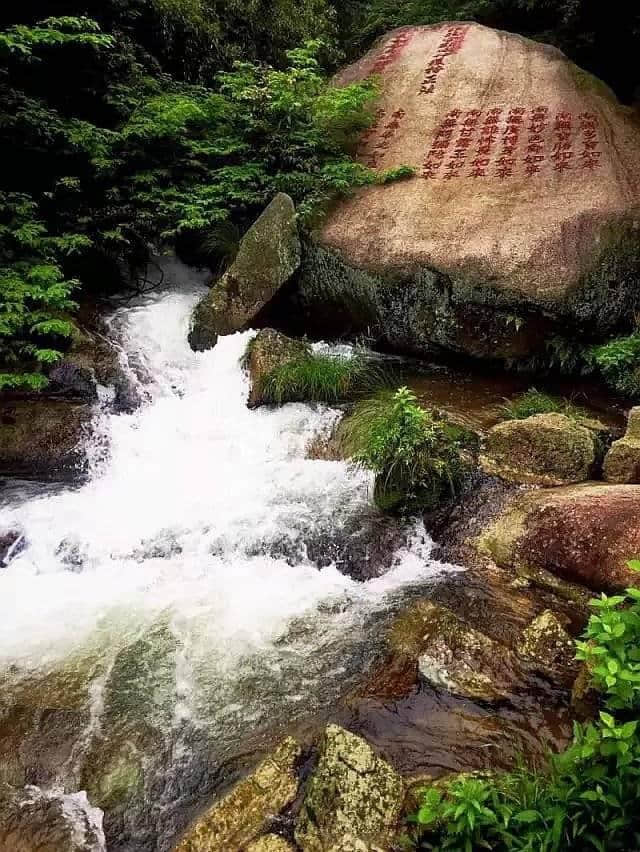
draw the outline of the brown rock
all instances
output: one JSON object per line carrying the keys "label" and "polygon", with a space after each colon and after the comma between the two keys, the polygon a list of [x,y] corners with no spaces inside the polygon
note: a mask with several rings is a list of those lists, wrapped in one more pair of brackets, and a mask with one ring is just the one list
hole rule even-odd
{"label": "brown rock", "polygon": [[382,89],[376,125],[362,136],[360,159],[380,170],[406,164],[417,169],[413,179],[363,188],[335,206],[314,238],[315,246],[304,261],[298,300],[309,329],[367,329],[396,350],[425,353],[434,345],[484,358],[518,359],[544,352],[549,336],[609,332],[638,305],[640,294],[634,283],[640,264],[640,243],[635,236],[639,218],[640,133],[631,111],[620,105],[604,84],[582,71],[553,47],[466,22],[404,28],[386,34],[361,60],[340,73],[336,82],[343,85],[375,73],[381,75]]}
{"label": "brown rock", "polygon": [[568,484],[588,480],[597,460],[598,448],[594,433],[573,419],[559,413],[537,414],[522,420],[510,420],[494,426],[489,432],[480,462],[485,472],[512,482],[548,486]]}
{"label": "brown rock", "polygon": [[607,481],[617,483],[640,483],[640,406],[631,409],[629,414],[627,430],[623,438],[613,443],[604,460],[603,471],[604,477]]}
{"label": "brown rock", "polygon": [[640,554],[640,485],[599,485],[594,482],[580,485],[526,493],[515,498],[474,542],[480,553],[491,556],[499,566],[513,568],[530,576],[539,571],[548,572],[570,582],[582,584],[597,592],[616,590],[640,583],[640,575],[627,568],[626,561]]}
{"label": "brown rock", "polygon": [[0,473],[21,476],[37,476],[43,478],[63,478],[82,471],[85,459],[81,441],[87,431],[92,413],[90,404],[34,398],[21,400],[9,400],[0,406]]}
{"label": "brown rock", "polygon": [[544,670],[566,672],[571,680],[575,677],[578,667],[575,660],[575,649],[574,642],[556,615],[549,610],[545,610],[533,620],[523,632],[518,642],[517,649],[522,656],[529,658]]}
{"label": "brown rock", "polygon": [[278,291],[292,276],[300,264],[301,249],[294,206],[290,197],[283,193],[278,193],[242,239],[236,258],[227,271],[195,309],[189,340],[192,347],[198,351],[215,345],[219,334],[229,334],[247,327],[259,312],[268,304]]}
{"label": "brown rock", "polygon": [[261,384],[265,376],[277,367],[291,360],[312,354],[311,349],[305,342],[290,338],[272,329],[261,329],[250,342],[245,353],[244,363],[249,375],[251,386],[247,404],[251,408],[259,406],[263,401],[262,397]]}

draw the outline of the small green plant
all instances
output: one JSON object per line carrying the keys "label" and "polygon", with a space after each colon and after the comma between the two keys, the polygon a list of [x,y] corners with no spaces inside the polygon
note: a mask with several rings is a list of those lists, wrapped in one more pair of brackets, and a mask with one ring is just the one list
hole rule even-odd
{"label": "small green plant", "polygon": [[[521,769],[508,773],[497,773],[483,777],[463,776],[422,791],[420,807],[409,819],[416,827],[413,839],[418,848],[426,850],[464,850],[489,849],[498,852],[607,852],[640,848],[640,815],[636,806],[640,779],[640,737],[636,715],[640,705],[640,590],[631,587],[624,595],[606,596],[590,601],[593,609],[583,640],[577,643],[577,658],[585,661],[594,687],[601,692],[603,706],[595,720],[585,725],[575,723],[573,742],[565,752],[551,757],[546,771]],[[640,561],[632,560],[629,566],[640,571]]]}
{"label": "small green plant", "polygon": [[359,357],[347,358],[315,353],[290,360],[270,371],[260,382],[260,394],[264,402],[279,405],[289,402],[300,401],[333,403],[350,400],[371,392],[388,382],[388,375],[381,369]]}
{"label": "small green plant", "polygon": [[415,396],[408,388],[403,387],[395,391],[387,390],[358,403],[352,413],[341,425],[341,438],[346,451],[355,462],[373,471],[376,475],[374,498],[379,508],[386,511],[414,511],[435,509],[444,498],[453,494],[461,483],[465,468],[461,455],[461,440],[458,434],[448,429],[447,424],[419,405]]}
{"label": "small green plant", "polygon": [[606,343],[588,348],[586,355],[587,369],[597,369],[611,388],[616,391],[632,398],[640,397],[640,331],[635,331],[632,335],[613,339]]}
{"label": "small green plant", "polygon": [[573,418],[588,417],[588,413],[566,399],[541,392],[534,388],[530,389],[506,403],[502,408],[505,419],[525,419],[533,415],[551,413],[561,413]]}

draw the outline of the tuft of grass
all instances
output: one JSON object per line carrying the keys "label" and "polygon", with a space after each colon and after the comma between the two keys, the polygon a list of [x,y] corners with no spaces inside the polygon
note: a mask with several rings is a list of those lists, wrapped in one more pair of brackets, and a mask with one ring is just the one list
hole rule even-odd
{"label": "tuft of grass", "polygon": [[612,339],[606,343],[590,347],[586,354],[587,369],[597,369],[611,388],[617,392],[634,399],[640,399],[640,331],[635,331],[631,335]]}
{"label": "tuft of grass", "polygon": [[313,354],[285,362],[272,370],[260,382],[260,393],[264,402],[278,405],[296,401],[333,403],[356,399],[366,394],[371,393],[389,383],[391,375],[384,369],[366,362],[362,357],[348,358],[323,354]]}
{"label": "tuft of grass", "polygon": [[426,511],[434,509],[445,499],[453,495],[460,485],[466,470],[461,453],[463,448],[461,435],[444,421],[436,419],[433,413],[420,407],[415,396],[406,386],[393,391],[388,389],[358,403],[351,415],[344,420],[340,428],[341,443],[347,455],[357,463],[373,471],[376,475],[374,497],[377,506],[383,511],[402,512]]}
{"label": "tuft of grass", "polygon": [[590,416],[588,412],[572,403],[567,399],[540,392],[534,388],[530,389],[509,401],[502,408],[505,419],[525,419],[534,415],[550,413],[560,413],[577,420]]}

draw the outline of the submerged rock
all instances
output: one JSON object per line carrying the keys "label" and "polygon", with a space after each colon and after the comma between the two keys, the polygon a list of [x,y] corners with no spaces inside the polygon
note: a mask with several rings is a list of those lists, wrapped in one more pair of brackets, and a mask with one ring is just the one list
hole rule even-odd
{"label": "submerged rock", "polygon": [[449,608],[421,599],[395,623],[392,645],[401,650],[408,640],[411,644],[417,637],[418,669],[423,679],[434,686],[443,688],[454,694],[473,699],[492,702],[508,697],[518,674],[517,662],[509,649],[463,622]]}
{"label": "submerged rock", "polygon": [[92,416],[92,410],[90,404],[47,399],[11,399],[0,404],[0,474],[46,478],[64,478],[82,471],[85,461],[85,455],[81,444]]}
{"label": "submerged rock", "polygon": [[301,249],[293,201],[285,193],[278,193],[242,239],[237,256],[231,266],[196,308],[193,315],[189,341],[193,349],[202,350],[214,346],[219,334],[229,334],[247,327],[255,317],[271,300],[283,285],[289,281],[300,265]]}
{"label": "submerged rock", "polygon": [[547,486],[561,485],[585,481],[589,478],[597,460],[598,446],[593,432],[573,419],[559,413],[538,414],[521,420],[511,420],[496,425],[489,431],[480,461],[485,472],[513,482]]}
{"label": "submerged rock", "polygon": [[306,342],[290,338],[272,329],[261,329],[248,345],[244,361],[250,380],[251,386],[247,404],[251,408],[259,406],[263,401],[261,384],[265,377],[274,369],[291,360],[311,355],[311,348]]}
{"label": "submerged rock", "polygon": [[176,847],[174,852],[208,852],[212,850],[232,850],[241,849],[265,830],[267,823],[295,799],[299,783],[296,771],[296,765],[301,752],[300,746],[291,738],[286,738],[272,755],[264,760],[255,771],[234,787],[228,795],[216,802],[187,829],[182,839]]}
{"label": "submerged rock", "polygon": [[575,660],[575,647],[572,639],[554,613],[549,610],[545,610],[533,620],[523,632],[517,646],[518,652],[523,656],[531,659],[547,670],[569,672],[575,676],[577,668]]}
{"label": "submerged rock", "polygon": [[635,283],[640,266],[639,218],[640,202],[640,132],[630,109],[620,105],[605,85],[577,67],[553,47],[470,22],[404,27],[386,34],[362,59],[338,74],[338,86],[379,74],[383,86],[376,123],[363,135],[360,154],[364,163],[383,170],[406,164],[417,169],[412,179],[362,188],[332,208],[305,256],[295,303],[308,332],[367,331],[396,351],[423,354],[437,347],[491,359],[514,360],[548,356],[549,339],[605,335],[632,316],[640,301]]}
{"label": "submerged rock", "polygon": [[617,590],[640,583],[640,576],[627,567],[626,561],[640,553],[640,485],[599,485],[593,482],[561,488],[526,492],[515,497],[474,541],[479,552],[489,556],[500,566],[532,576],[539,570],[599,592]]}
{"label": "submerged rock", "polygon": [[386,848],[399,819],[404,797],[404,783],[392,767],[376,754],[364,740],[336,725],[329,725],[325,731],[321,745],[319,763],[308,782],[302,807],[296,823],[295,839],[299,847],[307,852],[333,852],[337,850],[369,850],[373,844]]}
{"label": "submerged rock", "polygon": [[44,791],[34,786],[27,786],[21,791],[4,784],[0,789],[0,852],[106,852],[105,838],[102,828],[102,811],[91,806],[84,792],[70,794],[56,791]]}
{"label": "submerged rock", "polygon": [[624,437],[614,442],[605,457],[603,468],[604,477],[607,481],[617,483],[640,483],[640,406],[632,408],[629,413],[627,429]]}

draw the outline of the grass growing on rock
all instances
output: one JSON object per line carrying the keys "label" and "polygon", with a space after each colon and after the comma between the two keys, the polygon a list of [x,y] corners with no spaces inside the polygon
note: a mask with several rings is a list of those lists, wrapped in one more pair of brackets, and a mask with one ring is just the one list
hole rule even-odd
{"label": "grass growing on rock", "polygon": [[260,382],[261,399],[266,403],[279,405],[296,401],[333,403],[356,399],[368,393],[373,393],[391,380],[387,371],[359,357],[349,358],[315,353],[311,353],[288,361],[274,368]]}
{"label": "grass growing on rock", "polygon": [[587,412],[566,399],[539,391],[534,388],[530,389],[507,402],[502,409],[505,419],[517,420],[540,414],[553,413],[559,413],[575,419],[579,419],[590,416]]}
{"label": "grass growing on rock", "polygon": [[464,475],[466,467],[461,457],[462,439],[458,432],[418,404],[415,395],[405,386],[394,391],[388,389],[358,403],[351,415],[344,420],[340,428],[340,437],[346,453],[357,463],[373,471],[376,475],[374,497],[376,504],[384,511],[414,511],[435,509],[441,501],[455,493]]}

